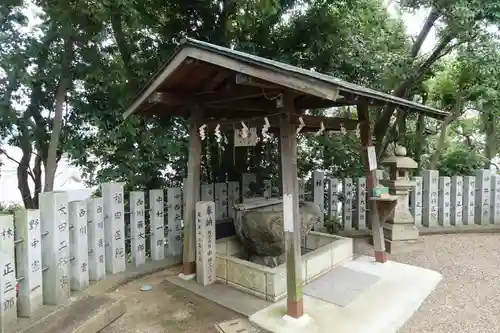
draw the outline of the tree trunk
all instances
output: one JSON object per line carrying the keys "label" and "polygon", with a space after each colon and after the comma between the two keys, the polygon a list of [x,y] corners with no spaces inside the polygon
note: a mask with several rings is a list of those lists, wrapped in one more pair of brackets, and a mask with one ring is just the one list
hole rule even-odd
{"label": "tree trunk", "polygon": [[424,134],[425,130],[425,116],[422,112],[418,116],[417,124],[416,129],[416,141],[415,154],[414,158],[418,165],[418,170],[417,170],[419,173],[422,167],[421,162],[421,158],[425,142],[425,138]]}

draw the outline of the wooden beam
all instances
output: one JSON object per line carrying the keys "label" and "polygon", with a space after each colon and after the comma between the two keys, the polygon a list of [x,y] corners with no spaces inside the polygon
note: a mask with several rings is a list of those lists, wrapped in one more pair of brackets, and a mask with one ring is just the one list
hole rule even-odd
{"label": "wooden beam", "polygon": [[294,112],[293,105],[293,99],[288,94],[285,98],[285,107],[287,112],[282,116],[281,129],[281,154],[282,168],[283,190],[283,204],[285,236],[286,272],[287,276],[287,315],[294,318],[300,318],[303,314],[302,280],[301,237],[300,235],[301,225],[299,210],[299,202],[297,166],[296,130],[293,116]]}

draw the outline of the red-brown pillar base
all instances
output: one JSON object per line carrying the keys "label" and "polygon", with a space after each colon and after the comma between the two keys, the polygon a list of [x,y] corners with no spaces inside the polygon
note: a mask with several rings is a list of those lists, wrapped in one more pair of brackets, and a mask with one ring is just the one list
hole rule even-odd
{"label": "red-brown pillar base", "polygon": [[287,301],[287,315],[293,318],[298,318],[302,317],[304,313],[303,308],[303,301],[302,299],[298,301],[288,300]]}
{"label": "red-brown pillar base", "polygon": [[196,263],[194,262],[189,262],[187,263],[183,263],[182,270],[182,274],[186,276],[191,275],[196,273]]}
{"label": "red-brown pillar base", "polygon": [[388,260],[388,254],[387,252],[375,251],[375,258],[376,262],[383,263],[387,262]]}

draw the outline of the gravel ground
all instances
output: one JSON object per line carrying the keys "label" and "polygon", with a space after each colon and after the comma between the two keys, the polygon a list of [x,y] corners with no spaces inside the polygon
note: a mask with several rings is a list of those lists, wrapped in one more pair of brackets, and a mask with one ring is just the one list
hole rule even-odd
{"label": "gravel ground", "polygon": [[[398,333],[493,333],[500,332],[500,234],[451,234],[443,235],[422,236],[425,247],[424,251],[417,253],[410,253],[391,256],[392,260],[431,269],[443,273],[443,279],[432,294],[426,299],[420,308]],[[371,253],[367,244],[360,240],[356,240],[355,251],[359,253]]]}

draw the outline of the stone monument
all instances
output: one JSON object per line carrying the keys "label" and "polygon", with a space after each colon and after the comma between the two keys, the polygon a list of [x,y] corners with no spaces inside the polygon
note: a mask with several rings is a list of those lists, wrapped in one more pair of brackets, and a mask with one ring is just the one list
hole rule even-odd
{"label": "stone monument", "polygon": [[419,232],[415,225],[415,220],[410,211],[409,206],[409,191],[415,187],[416,183],[409,178],[409,169],[416,169],[419,165],[411,158],[406,156],[406,150],[403,146],[398,146],[395,151],[395,155],[386,157],[381,163],[389,168],[389,180],[380,180],[381,184],[388,187],[390,194],[398,197],[396,207],[393,212],[389,216],[383,227],[386,251],[390,253],[408,252],[417,249],[421,243],[418,239]]}

